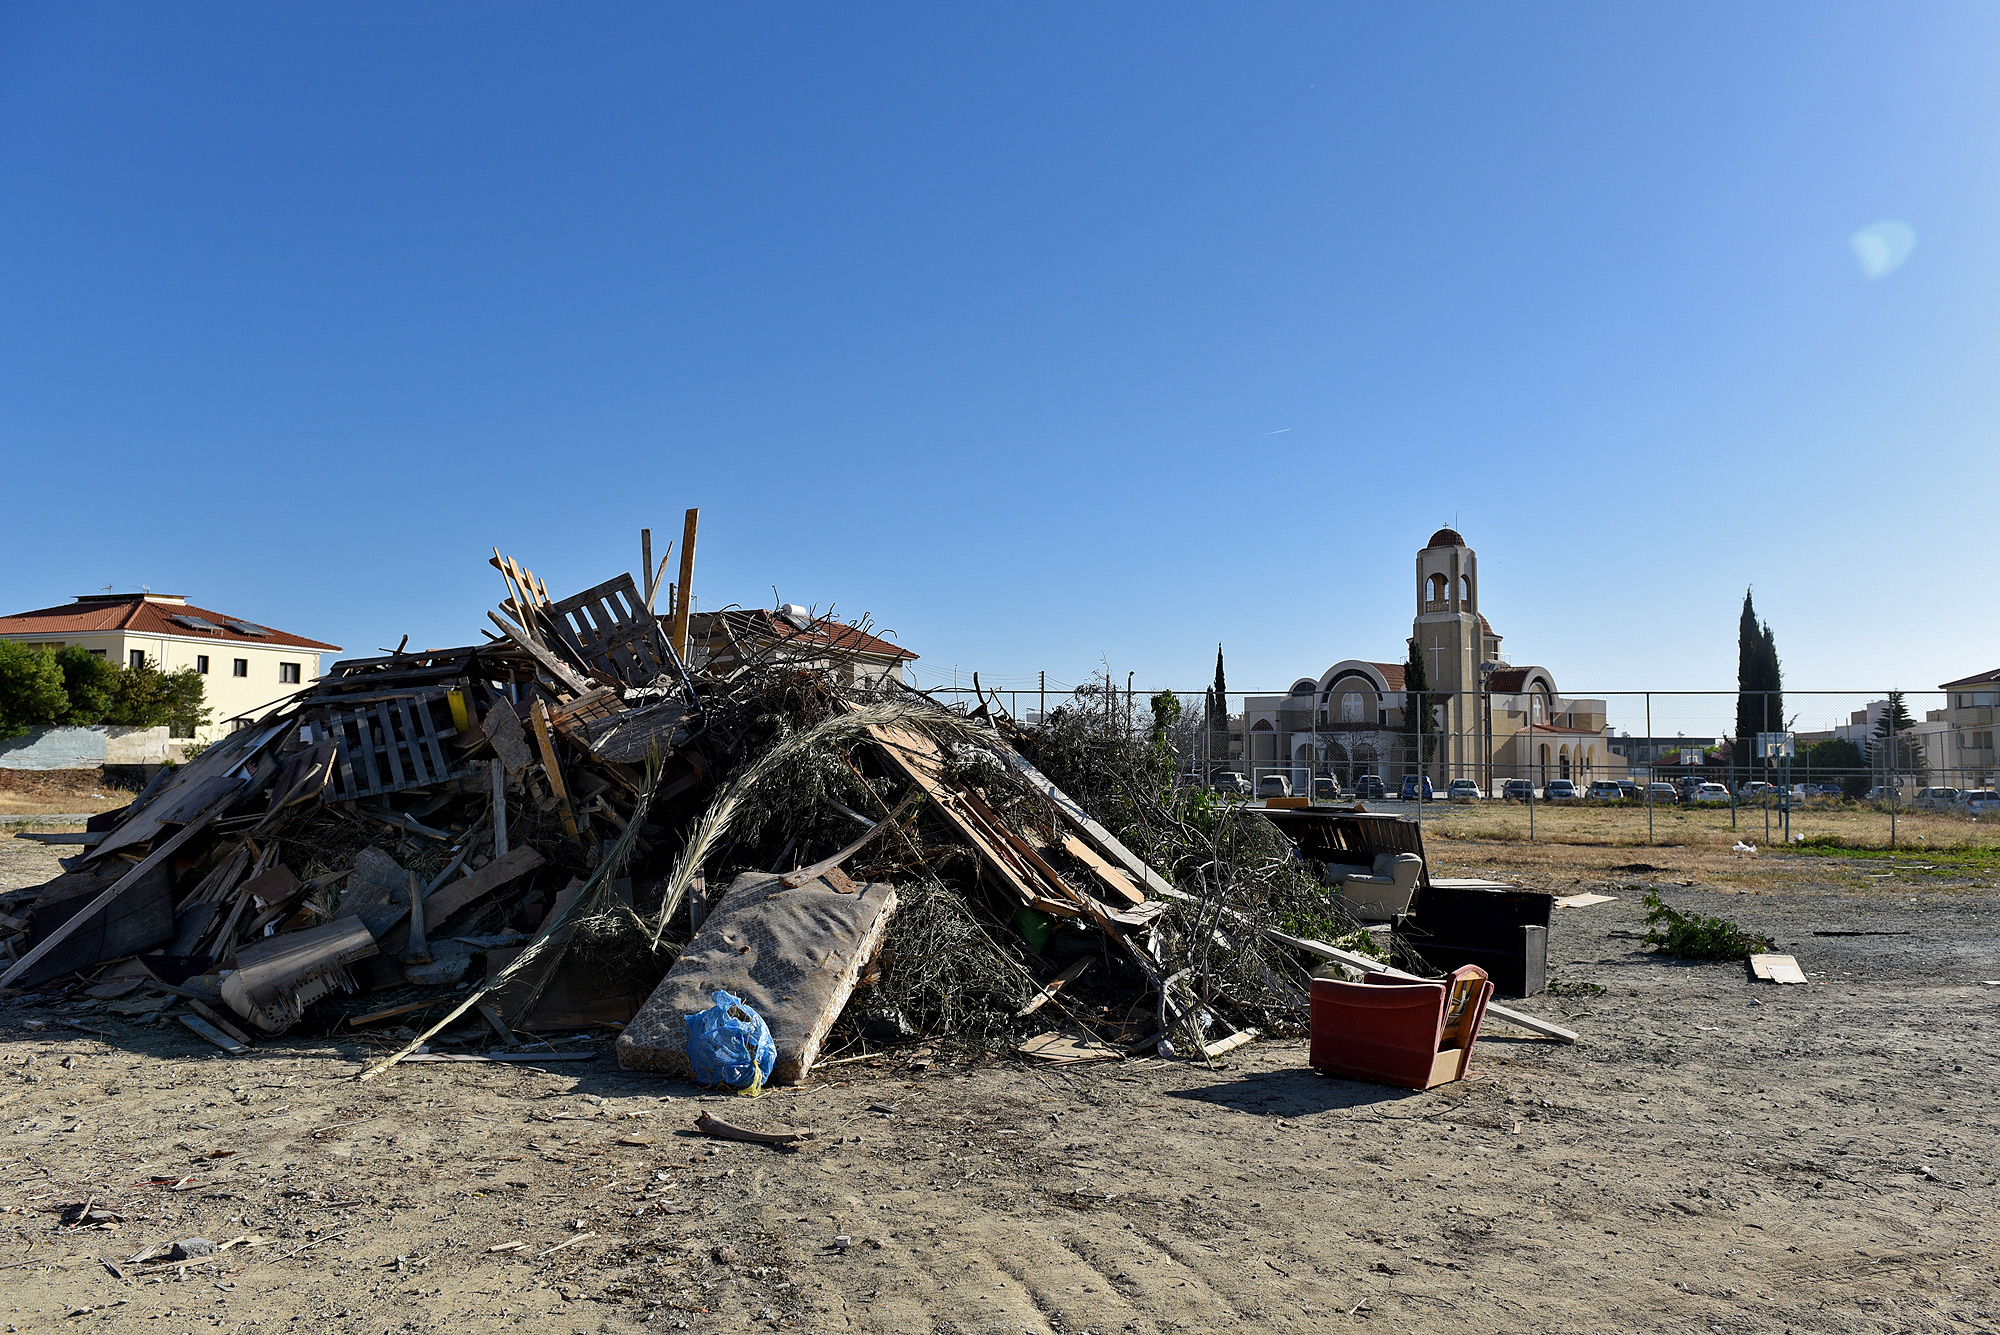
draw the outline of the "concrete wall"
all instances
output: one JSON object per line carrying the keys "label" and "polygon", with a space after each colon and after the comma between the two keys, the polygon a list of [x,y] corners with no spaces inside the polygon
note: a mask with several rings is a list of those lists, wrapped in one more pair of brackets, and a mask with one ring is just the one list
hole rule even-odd
{"label": "concrete wall", "polygon": [[34,729],[21,736],[0,741],[0,769],[37,770],[95,769],[108,765],[158,765],[170,758],[168,730],[165,726],[146,728],[99,725]]}

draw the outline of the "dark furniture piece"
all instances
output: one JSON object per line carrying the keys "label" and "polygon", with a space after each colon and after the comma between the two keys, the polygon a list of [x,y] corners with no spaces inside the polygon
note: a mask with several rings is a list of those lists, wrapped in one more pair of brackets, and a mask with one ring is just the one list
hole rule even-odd
{"label": "dark furniture piece", "polygon": [[1395,944],[1442,972],[1468,964],[1477,965],[1488,973],[1498,995],[1531,996],[1546,990],[1548,935],[1555,897],[1536,892],[1426,885],[1418,891],[1412,912],[1399,919],[1394,930]]}

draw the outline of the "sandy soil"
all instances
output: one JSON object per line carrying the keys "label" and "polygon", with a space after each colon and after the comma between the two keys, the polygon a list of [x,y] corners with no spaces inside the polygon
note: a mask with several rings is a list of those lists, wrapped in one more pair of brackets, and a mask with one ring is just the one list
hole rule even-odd
{"label": "sandy soil", "polygon": [[127,805],[135,794],[121,785],[107,784],[100,772],[82,770],[78,771],[0,771],[0,818],[19,815],[94,813]]}
{"label": "sandy soil", "polygon": [[[620,1071],[611,1059],[526,1069],[484,1064],[410,1065],[365,1086],[352,1079],[367,1051],[359,1040],[274,1040],[242,1059],[217,1054],[176,1023],[65,1002],[0,1002],[1,1321],[20,1331],[354,1330],[1136,1332],[1163,1330],[1659,1331],[1958,1331],[2000,1327],[1994,1136],[2000,949],[1992,888],[1900,874],[1853,889],[1814,878],[1822,859],[1730,892],[1676,884],[1702,875],[1614,872],[1594,859],[1632,853],[1573,848],[1532,854],[1564,881],[1620,894],[1616,903],[1561,912],[1552,939],[1559,993],[1521,1004],[1584,1033],[1571,1047],[1488,1029],[1470,1081],[1421,1095],[1313,1075],[1297,1042],[1256,1043],[1211,1069],[1153,1060],[1089,1067],[831,1066],[807,1087],[746,1101]],[[1773,931],[1814,980],[1802,988],[1756,984],[1740,965],[1674,965],[1637,950],[1638,896],[1624,885],[1665,884],[1677,901]],[[690,1127],[702,1109],[747,1125],[813,1130],[797,1153],[702,1139]],[[124,1260],[157,1241],[263,1239],[185,1265]],[[1520,847],[1453,841],[1437,848],[1442,872],[1504,867]],[[115,1227],[65,1225],[87,1200]]]}

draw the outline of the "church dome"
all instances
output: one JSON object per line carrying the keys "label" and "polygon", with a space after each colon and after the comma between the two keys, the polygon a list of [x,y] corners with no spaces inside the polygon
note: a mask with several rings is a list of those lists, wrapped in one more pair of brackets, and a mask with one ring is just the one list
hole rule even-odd
{"label": "church dome", "polygon": [[1440,529],[1431,536],[1426,546],[1426,550],[1447,547],[1463,547],[1467,545],[1461,535],[1453,529],[1446,527]]}

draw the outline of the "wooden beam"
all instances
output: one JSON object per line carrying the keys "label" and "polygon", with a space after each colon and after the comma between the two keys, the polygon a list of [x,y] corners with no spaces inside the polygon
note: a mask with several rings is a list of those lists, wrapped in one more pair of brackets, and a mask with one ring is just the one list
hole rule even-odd
{"label": "wooden beam", "polygon": [[690,597],[699,509],[691,508],[686,511],[676,601],[673,611],[674,618],[670,640],[677,656],[686,662],[688,649]]}
{"label": "wooden beam", "polygon": [[575,814],[562,778],[561,768],[554,749],[546,707],[540,699],[536,699],[531,708],[531,717],[535,734],[544,764],[545,774],[558,801],[565,832],[572,838],[579,836]]}

